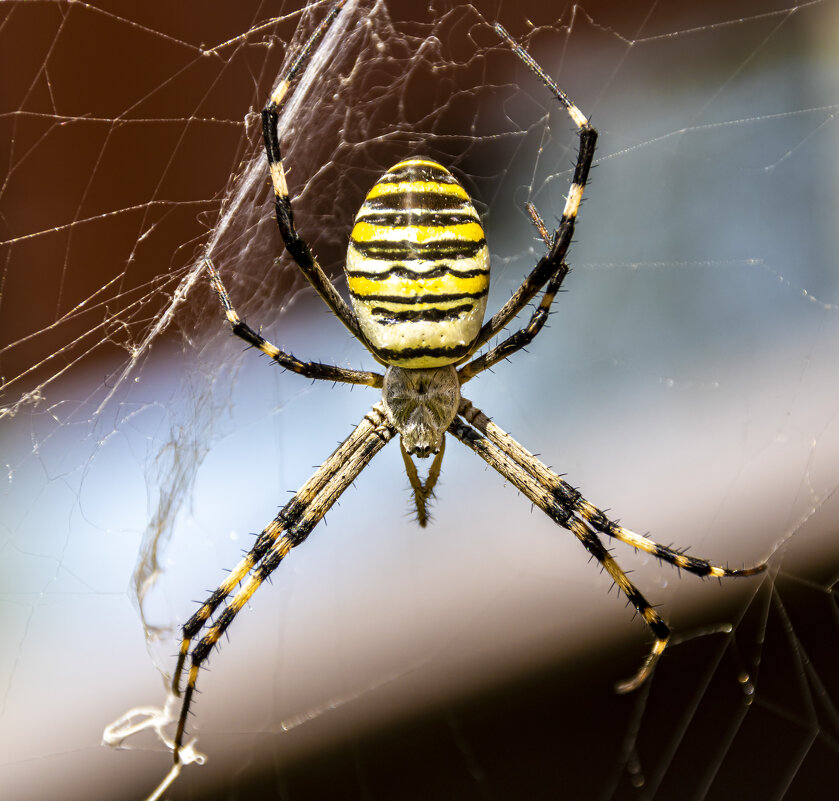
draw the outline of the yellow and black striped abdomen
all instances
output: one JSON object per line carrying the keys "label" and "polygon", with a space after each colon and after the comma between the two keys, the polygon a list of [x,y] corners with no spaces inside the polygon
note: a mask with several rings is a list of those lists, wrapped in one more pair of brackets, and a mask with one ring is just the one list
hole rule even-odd
{"label": "yellow and black striped abdomen", "polygon": [[371,189],[356,217],[349,244],[346,267],[352,303],[364,335],[372,350],[388,364],[408,368],[429,368],[454,363],[468,354],[481,328],[486,305],[489,277],[489,253],[480,219],[465,190],[443,166],[428,159],[416,158],[402,161],[387,171]]}

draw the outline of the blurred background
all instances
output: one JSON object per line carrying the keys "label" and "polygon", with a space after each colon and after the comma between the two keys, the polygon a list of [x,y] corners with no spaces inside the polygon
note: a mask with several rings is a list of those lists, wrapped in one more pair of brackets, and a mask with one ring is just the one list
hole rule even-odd
{"label": "blurred background", "polygon": [[[522,207],[531,200],[550,225],[562,211],[578,142],[567,116],[491,30],[500,20],[591,118],[602,134],[570,258],[572,270],[549,325],[527,351],[466,386],[467,397],[626,527],[732,567],[769,558],[768,576],[724,583],[702,582],[616,544],[615,557],[674,629],[675,639],[651,681],[632,696],[616,696],[613,685],[638,668],[649,636],[581,547],[455,441],[449,441],[430,527],[418,529],[397,446],[385,449],[237,620],[200,681],[191,727],[208,764],[188,767],[167,798],[642,799],[811,799],[837,781],[837,496],[839,477],[839,406],[836,242],[839,81],[837,3],[602,1],[573,3],[350,2],[320,49],[283,118],[283,144],[299,227],[340,289],[346,240],[357,208],[379,174],[404,156],[426,154],[451,167],[483,215],[493,260],[491,310],[504,303],[544,250]],[[0,782],[11,798],[144,798],[167,772],[171,757],[149,731],[108,750],[100,744],[103,728],[131,708],[162,705],[181,625],[281,507],[377,400],[373,390],[317,384],[283,373],[233,339],[197,265],[208,247],[243,317],[298,357],[372,369],[374,363],[306,286],[283,252],[272,214],[257,117],[293,47],[323,18],[323,3],[212,3],[3,2],[0,29],[4,182],[0,194],[0,372],[3,382],[0,452],[6,473],[0,504]]]}

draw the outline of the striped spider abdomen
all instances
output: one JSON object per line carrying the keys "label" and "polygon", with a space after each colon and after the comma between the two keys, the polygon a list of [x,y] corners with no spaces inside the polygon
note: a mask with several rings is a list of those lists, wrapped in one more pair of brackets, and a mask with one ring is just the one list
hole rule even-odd
{"label": "striped spider abdomen", "polygon": [[397,163],[378,180],[366,197],[356,217],[349,244],[346,267],[351,300],[363,334],[373,352],[387,364],[407,368],[430,368],[456,363],[469,354],[481,328],[486,307],[489,278],[489,253],[480,219],[464,188],[446,168],[429,158],[412,158]]}

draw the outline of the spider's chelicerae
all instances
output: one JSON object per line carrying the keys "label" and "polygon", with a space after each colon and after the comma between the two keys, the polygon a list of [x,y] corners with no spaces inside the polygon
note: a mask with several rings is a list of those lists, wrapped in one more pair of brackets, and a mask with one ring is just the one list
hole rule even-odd
{"label": "spider's chelicerae", "polygon": [[[484,324],[489,278],[489,254],[480,220],[465,190],[445,167],[425,157],[408,158],[389,169],[366,195],[351,232],[346,267],[351,306],[335,290],[295,226],[278,136],[278,118],[289,90],[316,45],[347,1],[339,0],[300,50],[262,113],[268,166],[275,196],[277,222],[287,250],[329,308],[385,368],[384,374],[300,361],[269,342],[237,316],[219,274],[208,258],[205,266],[234,334],[289,370],[310,378],[381,388],[382,398],[258,537],[254,546],[186,623],[172,685],[178,695],[187,658],[190,662],[174,744],[175,763],[179,761],[187,718],[201,666],[239,611],[294,547],[300,544],[379,450],[397,434],[421,527],[427,523],[426,507],[439,474],[447,432],[466,445],[562,527],[572,532],[607,572],[649,626],[654,637],[653,647],[635,675],[617,686],[620,692],[634,690],[649,676],[669,640],[669,628],[632,583],[604,546],[602,536],[616,539],[699,576],[752,576],[766,569],[765,562],[745,569],[728,569],[665,547],[618,525],[508,435],[460,394],[462,385],[531,342],[545,324],[553,300],[568,272],[565,260],[593,157],[597,133],[582,113],[500,24],[494,29],[562,105],[578,129],[580,142],[575,170],[558,228],[550,235],[532,205],[527,208],[548,249],[505,305]],[[543,296],[527,324],[478,357],[470,357],[501,332],[541,290]],[[412,458],[434,457],[425,482],[420,479]]]}

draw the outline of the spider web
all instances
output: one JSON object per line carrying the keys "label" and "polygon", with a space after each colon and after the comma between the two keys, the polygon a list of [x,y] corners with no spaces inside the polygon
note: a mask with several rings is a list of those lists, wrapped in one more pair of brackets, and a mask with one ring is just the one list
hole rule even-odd
{"label": "spider web", "polygon": [[[385,449],[238,620],[201,681],[192,726],[208,764],[186,770],[167,797],[399,798],[810,799],[835,784],[839,741],[835,525],[839,479],[836,238],[839,82],[834,43],[837,4],[737,0],[691,7],[678,2],[412,4],[392,1],[349,4],[324,42],[283,117],[281,132],[299,227],[338,286],[347,234],[362,197],[383,170],[407,155],[429,154],[457,172],[484,217],[494,265],[490,309],[504,302],[543,251],[522,207],[531,200],[550,224],[563,206],[576,149],[570,121],[490,30],[501,20],[599,127],[601,139],[570,259],[572,270],[549,326],[525,353],[467,386],[469,399],[629,527],[713,561],[735,565],[771,558],[767,578],[720,584],[699,581],[618,546],[613,553],[677,635],[651,682],[629,697],[611,689],[640,663],[648,637],[579,546],[454,442],[448,447],[432,525],[421,532],[408,515],[407,485],[396,448]],[[0,224],[0,372],[3,378],[2,616],[0,782],[19,797],[143,798],[168,770],[169,754],[150,731],[123,740],[121,753],[100,746],[103,726],[130,708],[161,705],[179,626],[284,502],[376,400],[373,392],[313,384],[275,369],[234,341],[200,272],[200,256],[209,249],[242,315],[298,357],[366,368],[372,361],[325,310],[281,251],[261,149],[258,115],[288,55],[325,13],[301,4],[4,2],[0,6],[5,162]]]}

